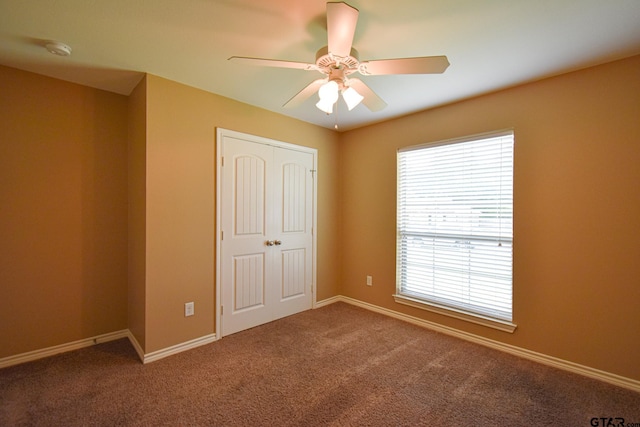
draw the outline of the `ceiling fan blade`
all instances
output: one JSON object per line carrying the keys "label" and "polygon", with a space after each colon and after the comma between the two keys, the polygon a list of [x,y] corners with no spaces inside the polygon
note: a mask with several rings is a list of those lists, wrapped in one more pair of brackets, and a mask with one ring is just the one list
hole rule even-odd
{"label": "ceiling fan blade", "polygon": [[383,100],[372,90],[363,82],[359,79],[355,78],[350,78],[348,82],[349,82],[349,86],[354,88],[359,94],[363,96],[362,102],[370,111],[374,112],[379,111],[383,109],[387,106],[386,102]]}
{"label": "ceiling fan blade", "polygon": [[284,107],[289,108],[294,108],[300,105],[307,99],[319,90],[322,85],[327,82],[327,79],[317,79],[311,83],[299,92],[283,105]]}
{"label": "ceiling fan blade", "polygon": [[346,57],[350,55],[359,12],[354,8],[343,2],[336,3],[327,3],[327,20],[328,42],[328,48],[329,52],[336,56],[342,57]]}
{"label": "ceiling fan blade", "polygon": [[250,65],[259,66],[275,67],[284,68],[289,68],[307,70],[317,70],[317,66],[314,64],[299,62],[278,60],[257,58],[233,56],[227,59],[237,63],[242,63]]}
{"label": "ceiling fan blade", "polygon": [[450,64],[446,56],[431,56],[429,57],[421,57],[393,59],[366,61],[360,63],[359,72],[364,75],[379,75],[402,74],[439,74],[444,72]]}

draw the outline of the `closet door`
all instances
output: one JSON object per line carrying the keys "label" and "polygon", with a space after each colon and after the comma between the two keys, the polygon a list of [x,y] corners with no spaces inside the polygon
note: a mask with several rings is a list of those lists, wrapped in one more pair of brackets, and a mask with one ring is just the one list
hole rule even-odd
{"label": "closet door", "polygon": [[273,319],[283,317],[312,308],[312,272],[313,238],[312,234],[313,214],[313,157],[311,153],[279,148],[274,148],[274,184],[273,193],[274,221],[270,236],[274,237],[274,250],[270,251],[271,260],[274,297],[276,301]]}
{"label": "closet door", "polygon": [[269,145],[240,137],[224,136],[221,143],[222,155],[220,181],[220,227],[219,257],[221,301],[221,332],[224,336],[311,308],[313,279],[313,173],[314,153]]}

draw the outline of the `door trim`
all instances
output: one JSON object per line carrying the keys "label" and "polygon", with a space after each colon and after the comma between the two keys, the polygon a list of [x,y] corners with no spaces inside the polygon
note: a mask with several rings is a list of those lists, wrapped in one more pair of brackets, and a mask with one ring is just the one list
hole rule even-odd
{"label": "door trim", "polygon": [[316,286],[317,274],[317,171],[317,149],[298,145],[249,134],[222,128],[216,128],[216,209],[215,228],[216,232],[215,241],[216,248],[215,263],[215,311],[214,315],[215,323],[215,334],[218,339],[222,338],[221,317],[221,241],[222,233],[221,226],[222,202],[221,198],[222,194],[222,142],[225,137],[230,137],[266,145],[309,153],[313,155],[313,174],[312,229],[312,309],[317,306],[317,290]]}

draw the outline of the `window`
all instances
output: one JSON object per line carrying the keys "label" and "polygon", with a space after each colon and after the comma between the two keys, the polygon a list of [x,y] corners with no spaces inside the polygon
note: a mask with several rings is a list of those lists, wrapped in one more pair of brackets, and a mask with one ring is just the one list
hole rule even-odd
{"label": "window", "polygon": [[397,250],[397,288],[396,301],[511,332],[516,328],[512,323],[513,174],[514,137],[512,130],[491,134],[406,148],[398,151]]}

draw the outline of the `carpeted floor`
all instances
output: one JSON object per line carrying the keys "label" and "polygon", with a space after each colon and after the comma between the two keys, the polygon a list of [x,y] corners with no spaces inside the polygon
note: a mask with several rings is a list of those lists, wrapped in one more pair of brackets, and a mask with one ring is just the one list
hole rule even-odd
{"label": "carpeted floor", "polygon": [[97,425],[246,426],[414,426],[420,425],[454,426],[591,426],[593,417],[624,418],[625,425],[640,425],[640,394],[573,374],[540,365],[342,303],[337,303],[229,336],[211,344],[142,366],[128,340],[120,340],[0,370],[0,426],[32,425],[53,426]]}

